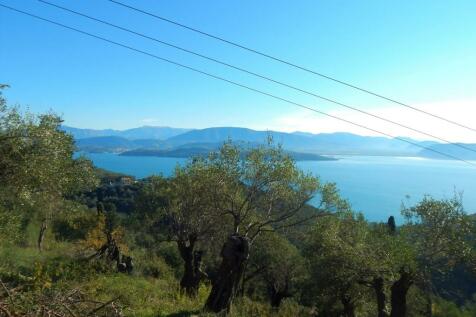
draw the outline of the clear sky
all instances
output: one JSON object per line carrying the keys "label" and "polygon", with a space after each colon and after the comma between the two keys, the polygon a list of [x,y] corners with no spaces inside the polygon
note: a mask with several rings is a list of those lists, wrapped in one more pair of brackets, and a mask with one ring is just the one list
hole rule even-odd
{"label": "clear sky", "polygon": [[[334,0],[284,1],[187,1],[120,0],[127,3],[336,77],[476,128],[476,0],[345,1]],[[347,131],[368,135],[372,133],[218,81],[160,62],[148,57],[66,30],[0,8],[0,82],[12,85],[5,93],[10,102],[29,107],[31,111],[42,112],[51,109],[63,115],[66,125],[85,128],[111,128],[122,129],[146,125],[200,128],[215,126],[240,126],[259,129],[318,132]],[[104,0],[48,0],[56,3],[266,75],[455,141],[476,141],[476,134],[441,122],[353,90],[234,48],[118,6]],[[429,138],[383,123],[279,86],[274,85],[198,58],[52,8],[34,0],[0,0],[4,4],[12,6],[217,74],[395,135]]]}

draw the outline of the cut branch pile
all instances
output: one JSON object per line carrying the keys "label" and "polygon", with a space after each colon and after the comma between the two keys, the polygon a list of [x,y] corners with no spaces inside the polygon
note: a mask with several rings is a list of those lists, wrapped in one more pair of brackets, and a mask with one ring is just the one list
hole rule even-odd
{"label": "cut branch pile", "polygon": [[57,292],[47,291],[40,293],[21,292],[21,288],[10,289],[0,280],[1,287],[0,292],[0,317],[17,317],[21,316],[42,317],[77,317],[81,316],[100,317],[122,317],[124,307],[119,303],[119,298],[115,298],[105,302],[98,301],[89,299],[81,290],[75,289],[65,292]]}

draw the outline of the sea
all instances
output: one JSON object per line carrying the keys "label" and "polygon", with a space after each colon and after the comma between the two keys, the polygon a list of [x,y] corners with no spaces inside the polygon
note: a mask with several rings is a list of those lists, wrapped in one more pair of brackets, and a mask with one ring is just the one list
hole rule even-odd
{"label": "sea", "polygon": [[[360,212],[370,221],[386,221],[391,214],[397,219],[397,223],[403,223],[404,219],[400,214],[402,205],[411,206],[415,204],[427,195],[440,199],[450,198],[462,194],[464,207],[467,213],[476,213],[476,167],[460,161],[426,159],[409,157],[365,156],[337,156],[338,160],[332,161],[301,161],[296,164],[304,171],[313,173],[323,181],[336,183],[342,197],[348,200],[355,211]],[[186,159],[180,158],[153,157],[147,156],[122,156],[110,153],[85,153],[98,167],[142,178],[152,175],[170,176],[176,166],[186,163]]]}

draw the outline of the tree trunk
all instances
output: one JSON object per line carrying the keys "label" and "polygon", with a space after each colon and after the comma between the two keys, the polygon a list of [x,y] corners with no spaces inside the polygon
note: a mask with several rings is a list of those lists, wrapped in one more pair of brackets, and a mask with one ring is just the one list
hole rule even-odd
{"label": "tree trunk", "polygon": [[384,290],[384,282],[383,278],[379,277],[374,279],[372,284],[375,292],[377,303],[377,316],[380,317],[387,317],[386,306],[385,308],[386,302],[386,298]]}
{"label": "tree trunk", "polygon": [[212,289],[205,305],[206,309],[216,313],[226,310],[229,311],[230,307],[239,287],[249,255],[249,242],[248,238],[235,234],[229,237],[223,246],[221,253],[222,261],[217,276],[212,284]]}
{"label": "tree trunk", "polygon": [[345,317],[355,317],[355,306],[350,297],[351,296],[345,295],[344,294],[341,298],[341,302],[342,302],[344,308],[343,315]]}
{"label": "tree trunk", "polygon": [[391,302],[392,308],[390,317],[407,317],[407,307],[406,298],[409,287],[413,284],[412,278],[410,273],[402,271],[398,280],[394,282],[391,288]]}
{"label": "tree trunk", "polygon": [[284,286],[280,287],[275,284],[274,281],[269,280],[267,281],[268,285],[268,290],[270,297],[271,306],[276,308],[279,307],[283,299],[286,298],[291,297],[291,295],[289,291],[289,284],[286,282]]}
{"label": "tree trunk", "polygon": [[198,292],[200,281],[202,277],[201,266],[201,259],[202,251],[194,251],[195,244],[195,240],[191,240],[187,243],[182,241],[178,241],[177,244],[182,258],[184,262],[184,272],[181,280],[180,285],[187,295],[192,296],[196,296]]}
{"label": "tree trunk", "polygon": [[281,303],[284,298],[288,297],[287,295],[281,292],[277,291],[271,297],[271,306],[276,308],[280,306]]}
{"label": "tree trunk", "polygon": [[427,293],[426,298],[426,305],[425,317],[432,317],[433,315],[433,303],[432,298],[430,293]]}
{"label": "tree trunk", "polygon": [[271,306],[276,308],[279,307],[283,299],[290,297],[290,295],[287,291],[279,290],[278,290],[273,287],[272,287],[270,291],[270,300]]}
{"label": "tree trunk", "polygon": [[38,238],[37,242],[37,246],[39,251],[42,252],[43,243],[47,228],[48,228],[48,224],[46,219],[43,219],[41,224]]}
{"label": "tree trunk", "polygon": [[433,315],[433,305],[432,294],[431,276],[427,273],[424,278],[422,288],[424,292],[425,296],[425,311],[423,312],[423,316],[428,317],[432,317]]}

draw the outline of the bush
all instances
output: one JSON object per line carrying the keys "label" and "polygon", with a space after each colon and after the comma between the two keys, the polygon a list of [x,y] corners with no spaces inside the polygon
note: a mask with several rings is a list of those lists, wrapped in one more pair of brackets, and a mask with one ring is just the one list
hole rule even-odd
{"label": "bush", "polygon": [[180,277],[183,273],[183,261],[179,253],[177,246],[174,242],[163,242],[158,245],[157,250],[157,255],[162,258],[163,258],[165,262],[169,267],[173,268],[174,274],[176,277]]}
{"label": "bush", "polygon": [[96,213],[84,208],[71,211],[60,213],[53,221],[52,224],[52,231],[56,240],[61,241],[73,241],[82,240],[86,238],[88,232],[93,229],[97,222],[97,217]]}
{"label": "bush", "polygon": [[146,250],[132,250],[132,256],[134,260],[135,267],[134,268],[134,274],[139,275],[146,277],[165,279],[165,280],[172,281],[174,280],[175,274],[174,270],[168,265],[164,259],[152,253],[152,254]]}
{"label": "bush", "polygon": [[11,213],[0,209],[0,240],[4,244],[12,244],[20,241],[23,221],[21,216],[17,214]]}
{"label": "bush", "polygon": [[472,317],[476,316],[476,294],[471,302],[470,300],[465,306],[459,308],[455,303],[445,300],[441,298],[437,298],[435,301],[434,310],[434,317]]}
{"label": "bush", "polygon": [[278,317],[299,316],[303,317],[315,315],[311,309],[301,306],[291,299],[283,300],[282,304],[279,309],[271,307],[269,304],[250,300],[245,297],[237,300],[234,304],[231,312],[230,317],[246,317],[250,316],[263,317]]}

